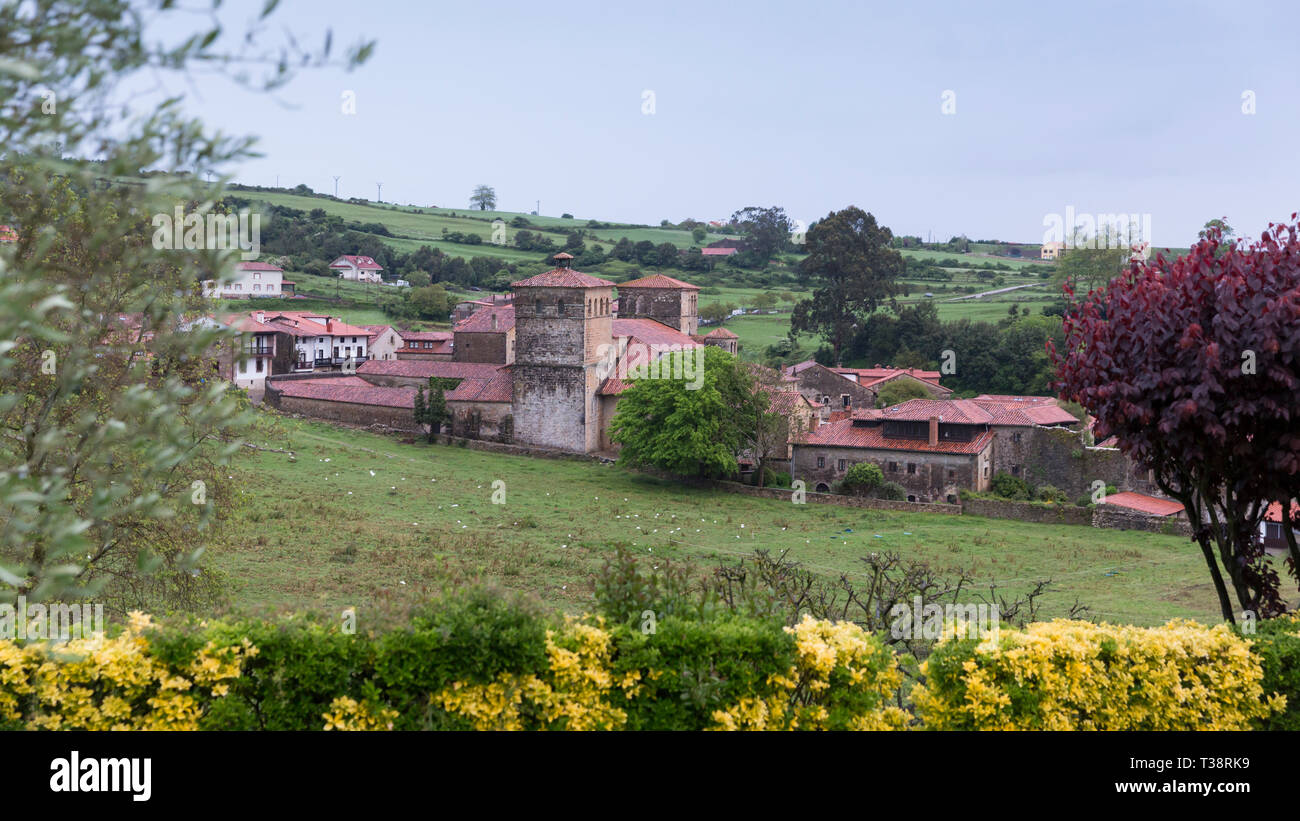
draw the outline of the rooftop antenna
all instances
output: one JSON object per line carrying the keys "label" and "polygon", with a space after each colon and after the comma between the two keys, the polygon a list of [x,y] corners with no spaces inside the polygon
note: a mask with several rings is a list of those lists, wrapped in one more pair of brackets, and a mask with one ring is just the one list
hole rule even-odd
{"label": "rooftop antenna", "polygon": [[333,175],[334,185],[334,196],[337,200],[338,196],[338,185],[341,175]]}

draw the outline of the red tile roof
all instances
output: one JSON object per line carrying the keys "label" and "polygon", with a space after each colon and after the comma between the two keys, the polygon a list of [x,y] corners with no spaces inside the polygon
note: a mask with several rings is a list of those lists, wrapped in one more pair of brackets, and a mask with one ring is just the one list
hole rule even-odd
{"label": "red tile roof", "polygon": [[[275,387],[285,396],[308,399],[387,407],[414,408],[415,387],[385,387],[370,385],[359,379],[364,384],[348,383],[342,385],[343,379],[332,379],[289,381],[277,383]],[[357,377],[345,377],[344,379],[357,379]]]}
{"label": "red tile roof", "polygon": [[[484,307],[455,325],[455,331],[470,333],[490,333],[494,332],[503,333],[508,331],[515,326],[515,311],[513,305],[491,307]],[[492,328],[492,319],[496,317],[496,327]]]}
{"label": "red tile roof", "polygon": [[704,336],[705,339],[717,338],[730,339],[735,339],[739,337],[736,334],[722,327],[715,329]]}
{"label": "red tile roof", "polygon": [[370,331],[363,327],[349,325],[336,317],[326,317],[322,314],[310,312],[276,312],[266,311],[267,323],[278,325],[280,329],[300,337],[325,336],[370,336]]}
{"label": "red tile roof", "polygon": [[1021,398],[1003,396],[996,399],[915,399],[884,409],[881,419],[907,421],[925,421],[936,415],[943,423],[960,424],[978,424],[1000,426],[1019,426],[1076,424],[1079,420],[1058,406],[1052,398],[1036,397],[1024,397],[1027,401],[1021,404],[1016,400]]}
{"label": "red tile roof", "polygon": [[655,274],[649,276],[618,284],[618,289],[639,288],[654,288],[688,290],[698,291],[700,287],[662,274]]}
{"label": "red tile roof", "polygon": [[[1272,522],[1282,522],[1282,507],[1280,502],[1273,502],[1266,510],[1265,515],[1265,520]],[[1293,519],[1300,519],[1300,503],[1292,502],[1291,515]]]}
{"label": "red tile roof", "polygon": [[814,446],[849,447],[867,449],[968,455],[980,453],[992,443],[993,435],[992,431],[984,431],[968,442],[941,440],[935,445],[930,445],[928,440],[912,440],[885,438],[881,426],[855,426],[852,419],[844,419],[825,424],[805,436],[802,444]]}
{"label": "red tile roof", "polygon": [[970,400],[913,399],[883,410],[882,418],[886,420],[913,421],[926,421],[933,417],[939,417],[941,422],[956,424],[990,424],[993,417],[991,413]]}
{"label": "red tile roof", "polygon": [[733,248],[712,248],[706,247],[701,250],[701,255],[712,256],[729,256],[737,253],[739,249]]}
{"label": "red tile roof", "polygon": [[258,312],[253,312],[249,314],[230,314],[222,316],[219,320],[222,324],[239,331],[249,333],[274,333],[283,332],[283,328],[268,323],[258,322],[255,317]]}
{"label": "red tile roof", "polygon": [[628,319],[611,319],[611,335],[616,340],[627,336],[631,342],[638,342],[648,345],[677,345],[683,349],[699,347],[700,343],[678,330],[653,319],[644,318]]}
{"label": "red tile roof", "polygon": [[608,287],[614,287],[615,283],[575,271],[568,268],[555,268],[550,271],[519,281],[512,283],[512,288],[544,287],[585,288]]}
{"label": "red tile roof", "polygon": [[906,369],[886,368],[830,368],[835,372],[845,376],[854,375],[859,384],[872,385],[907,375],[937,385],[941,376],[940,371],[928,371],[910,368]]}
{"label": "red tile roof", "polygon": [[1181,503],[1168,499],[1160,498],[1128,491],[1114,494],[1109,494],[1103,497],[1103,503],[1135,510],[1151,515],[1160,516],[1167,516],[1185,511]]}
{"label": "red tile roof", "polygon": [[509,366],[502,366],[489,378],[466,378],[453,390],[445,394],[445,398],[450,401],[499,402],[507,403],[513,400],[513,383]]}
{"label": "red tile roof", "polygon": [[368,256],[356,255],[343,255],[330,264],[329,268],[348,268],[348,265],[341,264],[341,261],[352,262],[359,270],[373,270],[380,271],[384,269],[376,263],[374,259]]}
{"label": "red tile roof", "polygon": [[399,330],[398,332],[402,339],[406,340],[423,341],[449,341],[453,339],[453,332],[440,330],[434,331],[405,331]]}
{"label": "red tile roof", "polygon": [[609,377],[602,383],[597,392],[598,395],[604,396],[619,395],[632,386],[632,381],[622,379],[615,377]]}
{"label": "red tile roof", "polygon": [[268,263],[255,261],[241,261],[236,266],[237,270],[249,271],[282,272],[282,268]]}
{"label": "red tile roof", "polygon": [[6,225],[0,225],[0,242],[15,242],[19,239],[17,231],[10,226]]}
{"label": "red tile roof", "polygon": [[427,359],[369,360],[358,366],[357,373],[364,375],[390,376],[426,379],[433,377],[466,379],[471,378],[489,380],[495,377],[498,370],[506,366],[488,363],[477,363],[442,361]]}

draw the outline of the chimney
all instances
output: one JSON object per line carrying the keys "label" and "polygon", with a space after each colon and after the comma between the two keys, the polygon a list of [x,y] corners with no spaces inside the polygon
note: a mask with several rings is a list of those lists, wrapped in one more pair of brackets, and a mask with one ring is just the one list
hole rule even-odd
{"label": "chimney", "polygon": [[929,443],[932,447],[938,444],[939,426],[939,417],[935,416],[931,416],[929,419]]}
{"label": "chimney", "polygon": [[326,317],[326,327],[327,333],[332,333],[332,321],[333,321],[331,317]]}
{"label": "chimney", "polygon": [[260,324],[265,322],[265,313],[259,310],[256,315],[256,321]]}
{"label": "chimney", "polygon": [[498,318],[496,312],[494,311],[491,316],[491,331],[496,332],[498,328]]}

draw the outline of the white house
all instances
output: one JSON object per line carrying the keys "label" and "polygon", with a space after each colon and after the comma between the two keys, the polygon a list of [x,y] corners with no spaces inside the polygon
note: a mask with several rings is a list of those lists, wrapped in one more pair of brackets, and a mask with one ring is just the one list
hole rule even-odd
{"label": "white house", "polygon": [[341,279],[363,282],[373,282],[377,283],[382,281],[380,273],[383,269],[371,257],[358,255],[342,255],[329,265],[330,269],[336,271]]}
{"label": "white house", "polygon": [[255,262],[241,262],[236,265],[235,278],[230,281],[218,283],[212,280],[204,280],[203,285],[203,293],[206,298],[220,298],[225,299],[263,297],[282,297],[284,293],[282,269],[269,263]]}
{"label": "white house", "polygon": [[350,360],[353,365],[359,364],[368,358],[371,329],[345,324],[340,318],[306,312],[280,312],[273,315],[267,312],[263,322],[293,336],[298,361],[294,370],[302,371],[346,365]]}

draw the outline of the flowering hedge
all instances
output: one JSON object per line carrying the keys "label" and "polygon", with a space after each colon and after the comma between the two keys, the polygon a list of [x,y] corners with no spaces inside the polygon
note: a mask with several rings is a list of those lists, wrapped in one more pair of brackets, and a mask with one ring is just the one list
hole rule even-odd
{"label": "flowering hedge", "polygon": [[912,692],[922,725],[931,729],[1150,730],[1249,729],[1285,711],[1286,697],[1264,691],[1262,666],[1249,641],[1222,624],[1211,628],[1179,619],[1157,628],[1101,625],[1078,621],[1058,620],[1032,624],[1022,631],[1001,630],[996,639],[953,639],[941,642],[921,667],[927,682]]}
{"label": "flowering hedge", "polygon": [[[1295,728],[1300,720],[1300,620],[1269,620],[1250,638],[1180,620],[1156,629],[1057,621],[999,633],[997,642],[953,638],[942,641],[924,664],[925,685],[908,688],[889,648],[855,625],[805,618],[795,626],[736,616],[661,619],[652,634],[594,617],[557,621],[518,603],[475,591],[412,617],[405,628],[352,635],[305,619],[153,625],[141,615],[115,636],[77,640],[64,645],[0,643],[0,729],[272,729],[276,730],[547,729],[1190,729]],[[914,714],[899,708],[909,696]]]}

